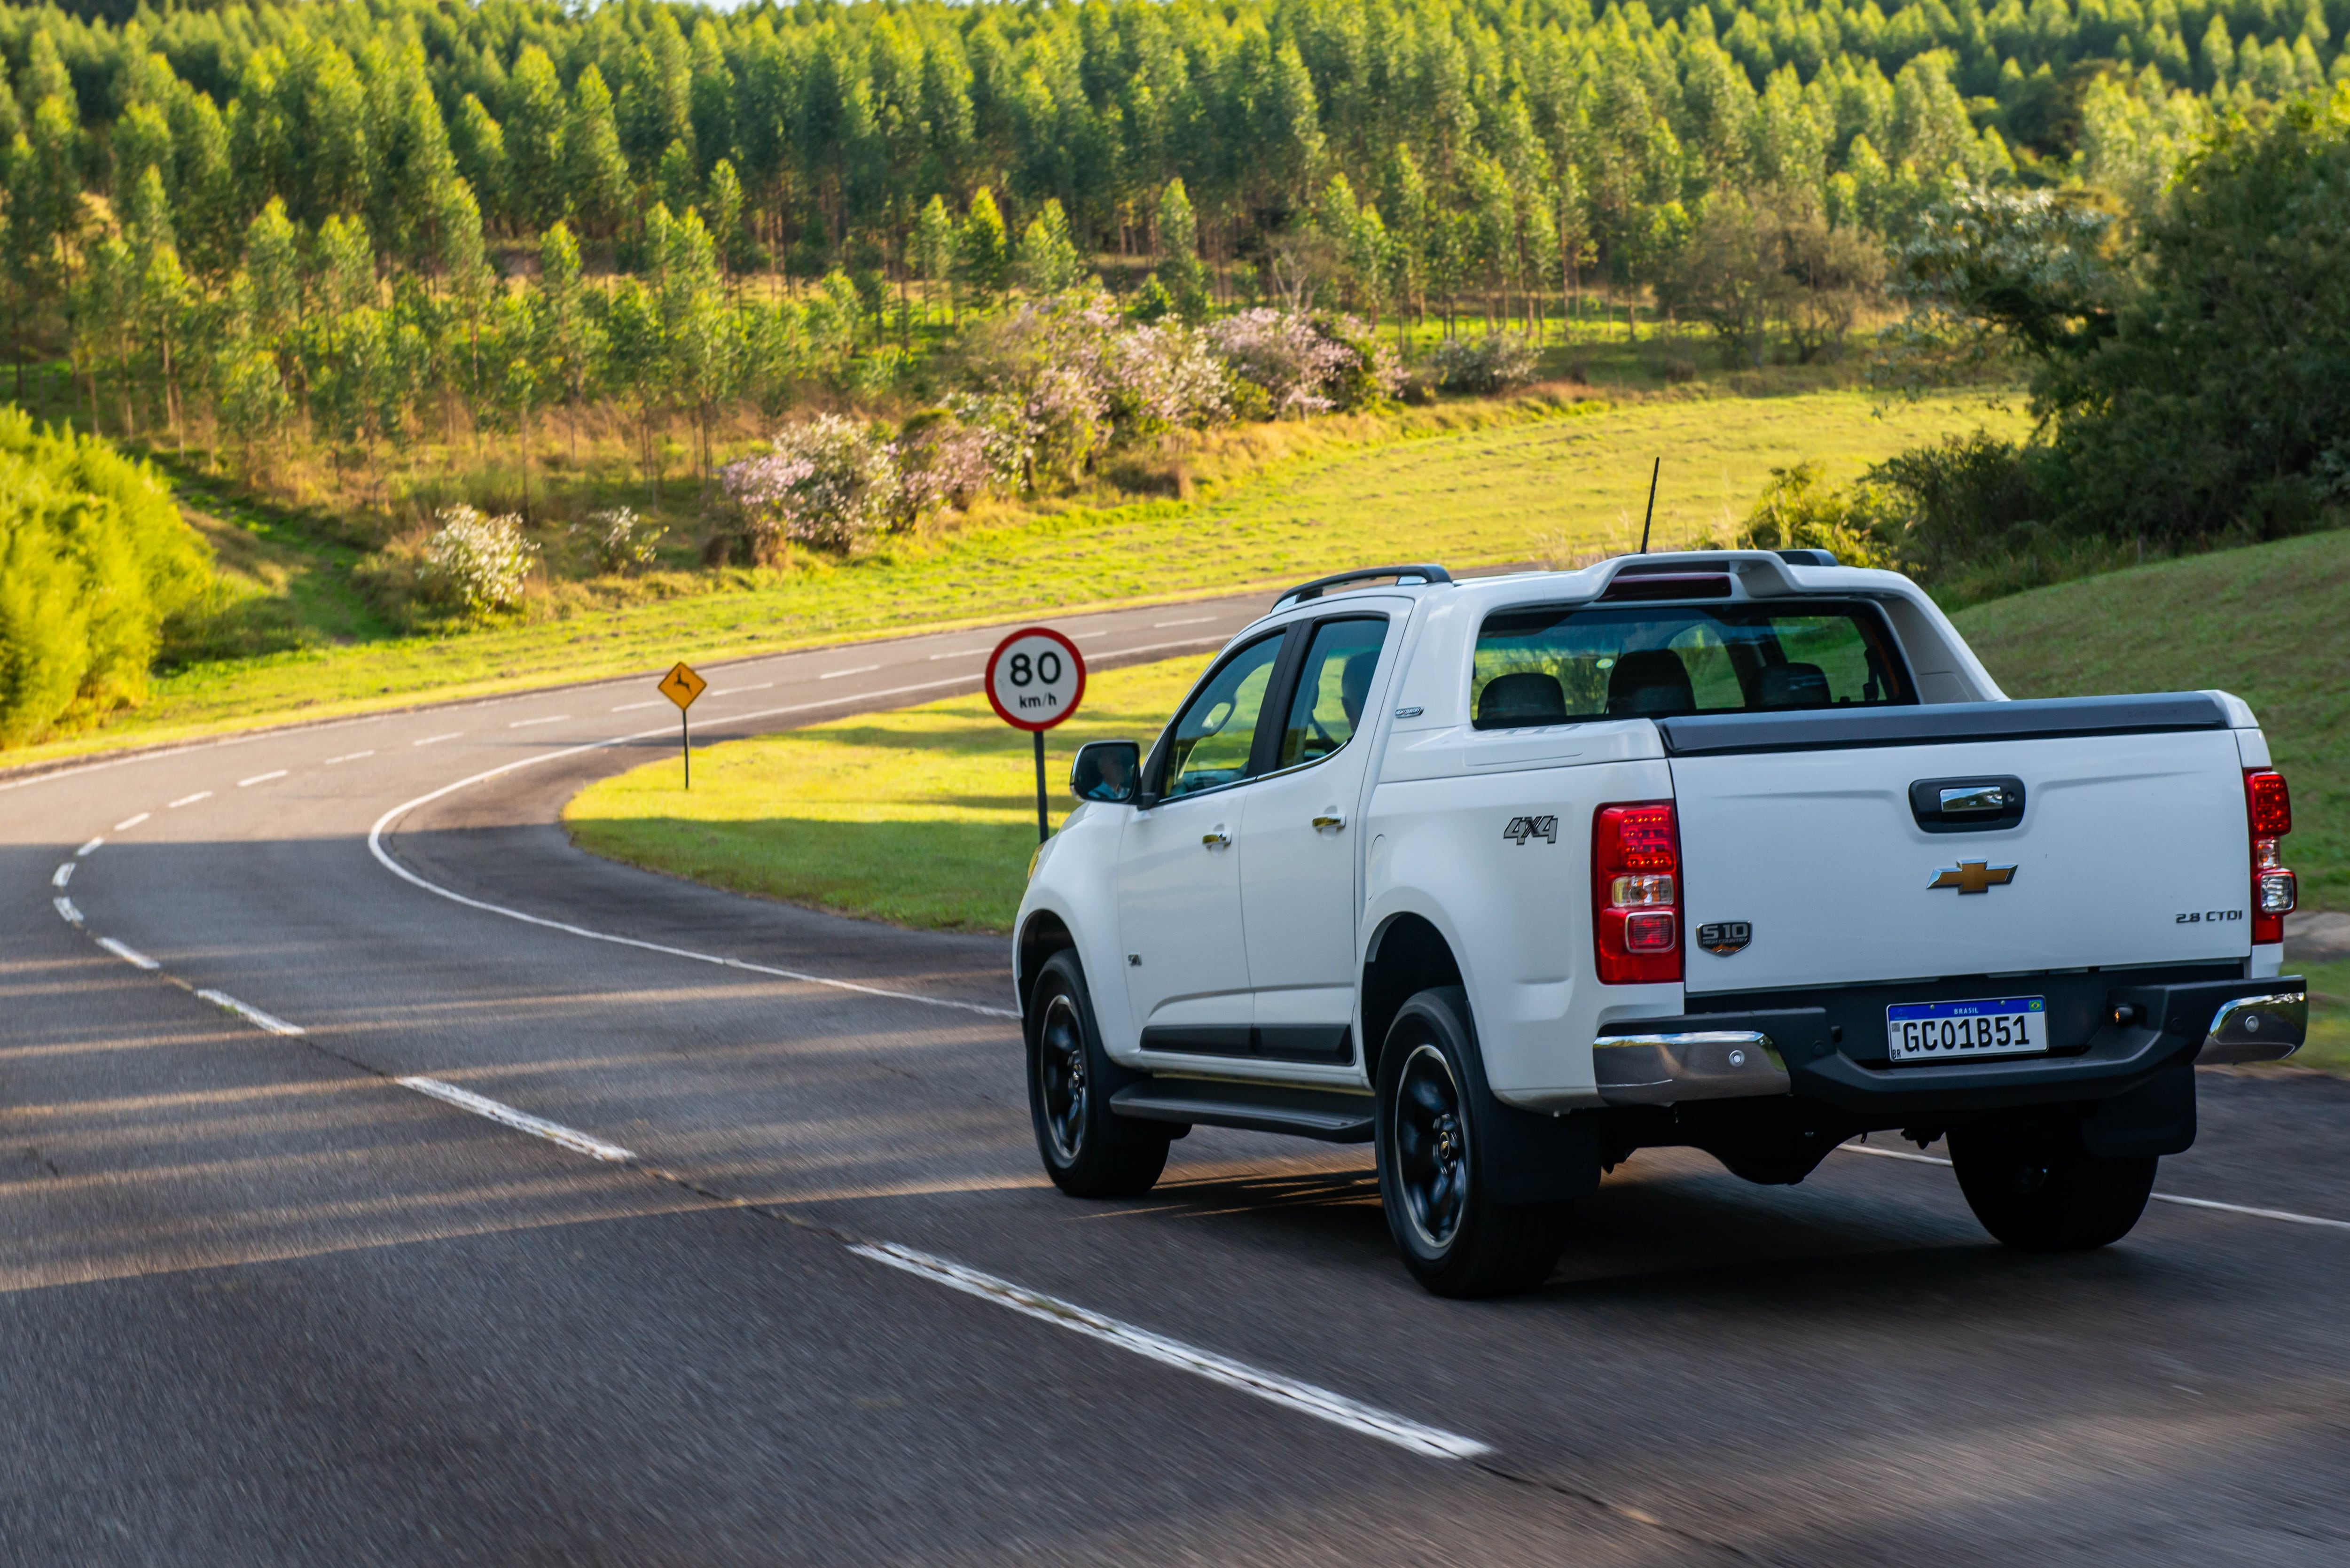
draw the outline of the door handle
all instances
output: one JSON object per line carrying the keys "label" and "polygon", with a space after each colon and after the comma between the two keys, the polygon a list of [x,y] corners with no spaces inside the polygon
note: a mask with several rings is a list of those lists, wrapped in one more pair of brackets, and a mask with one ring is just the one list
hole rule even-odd
{"label": "door handle", "polygon": [[1211,850],[1229,847],[1232,842],[1231,836],[1222,826],[1202,835],[1201,842],[1204,846]]}
{"label": "door handle", "polygon": [[1342,830],[1346,825],[1346,816],[1332,808],[1315,815],[1311,820],[1312,826],[1315,829]]}

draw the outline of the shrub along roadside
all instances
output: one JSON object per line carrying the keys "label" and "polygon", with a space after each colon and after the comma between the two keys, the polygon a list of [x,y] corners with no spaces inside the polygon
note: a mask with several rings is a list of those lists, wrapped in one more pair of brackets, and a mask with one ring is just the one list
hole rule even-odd
{"label": "shrub along roadside", "polygon": [[0,745],[17,743],[57,726],[137,704],[145,695],[164,618],[198,602],[211,580],[210,552],[182,521],[167,487],[147,466],[127,460],[95,437],[38,430],[21,410],[0,409]]}

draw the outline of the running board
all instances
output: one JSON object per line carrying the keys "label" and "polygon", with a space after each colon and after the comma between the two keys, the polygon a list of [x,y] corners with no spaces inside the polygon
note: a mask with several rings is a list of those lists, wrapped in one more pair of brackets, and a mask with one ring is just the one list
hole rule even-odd
{"label": "running board", "polygon": [[1112,1095],[1110,1105],[1116,1114],[1139,1119],[1222,1127],[1303,1137],[1337,1143],[1360,1143],[1373,1140],[1373,1102],[1367,1095],[1220,1080],[1157,1078],[1128,1085]]}

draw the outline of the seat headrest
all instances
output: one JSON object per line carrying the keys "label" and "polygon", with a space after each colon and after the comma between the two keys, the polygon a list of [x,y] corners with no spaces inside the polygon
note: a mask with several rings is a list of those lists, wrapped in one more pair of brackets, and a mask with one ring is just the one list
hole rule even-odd
{"label": "seat headrest", "polygon": [[1530,726],[1565,722],[1567,715],[1562,685],[1554,675],[1540,671],[1520,671],[1495,677],[1484,687],[1479,697],[1476,720],[1487,726]]}
{"label": "seat headrest", "polygon": [[1607,712],[1614,717],[1662,717],[1693,712],[1696,707],[1692,682],[1681,657],[1669,649],[1646,649],[1621,654],[1609,673]]}
{"label": "seat headrest", "polygon": [[1798,709],[1831,706],[1832,697],[1825,671],[1816,664],[1791,662],[1763,668],[1757,681],[1756,702],[1760,707]]}

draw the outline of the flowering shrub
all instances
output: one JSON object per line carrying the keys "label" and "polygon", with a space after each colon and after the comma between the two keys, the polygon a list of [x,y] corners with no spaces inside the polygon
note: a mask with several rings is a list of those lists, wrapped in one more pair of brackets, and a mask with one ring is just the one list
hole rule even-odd
{"label": "flowering shrub", "polygon": [[487,518],[470,504],[460,504],[442,508],[435,514],[440,526],[425,544],[422,578],[439,587],[469,611],[479,612],[509,607],[517,602],[538,553],[538,546],[524,537],[521,519],[514,514]]}
{"label": "flowering shrub", "polygon": [[775,437],[770,453],[727,465],[720,472],[725,493],[741,517],[753,559],[767,565],[779,556],[786,540],[846,550],[889,528],[898,500],[899,478],[896,459],[889,444],[851,421],[828,413],[805,424],[788,428]]}
{"label": "flowering shrub", "polygon": [[1178,321],[1166,320],[1130,327],[1112,338],[1107,357],[1112,421],[1118,437],[1128,438],[1179,428],[1201,428],[1231,417],[1227,374],[1201,333]]}
{"label": "flowering shrub", "polygon": [[919,417],[910,422],[890,449],[899,473],[894,522],[905,528],[946,505],[965,505],[986,489],[1017,477],[1018,466],[1003,467],[989,430],[964,422],[952,410]]}
{"label": "flowering shrub", "polygon": [[572,533],[588,532],[595,544],[600,571],[616,574],[650,566],[656,557],[658,544],[666,530],[639,516],[632,508],[624,505],[593,514],[583,523],[572,524]]}
{"label": "flowering shrub", "polygon": [[1538,351],[1525,334],[1492,333],[1481,338],[1457,337],[1440,344],[1431,358],[1437,383],[1446,390],[1484,394],[1495,393],[1530,382],[1534,377]]}
{"label": "flowering shrub", "polygon": [[1391,353],[1362,321],[1340,314],[1307,314],[1260,306],[1218,321],[1206,329],[1209,340],[1234,375],[1263,390],[1274,416],[1315,413],[1385,400],[1399,390],[1403,379]]}

